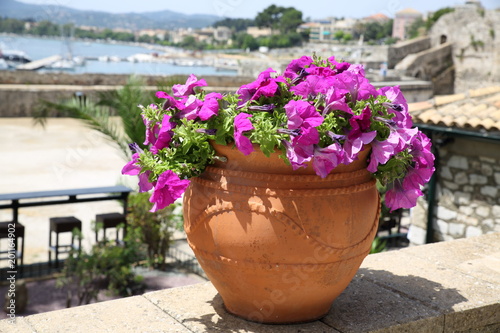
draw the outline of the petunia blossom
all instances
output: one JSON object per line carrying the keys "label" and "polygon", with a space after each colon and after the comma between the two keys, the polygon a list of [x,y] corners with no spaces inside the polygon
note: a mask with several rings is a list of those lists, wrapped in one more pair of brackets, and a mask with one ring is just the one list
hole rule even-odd
{"label": "petunia blossom", "polygon": [[314,147],[312,144],[306,145],[297,144],[293,144],[289,141],[283,140],[282,143],[286,150],[286,155],[288,159],[291,164],[293,170],[296,170],[302,167],[307,167],[307,162],[311,161],[314,154]]}
{"label": "petunia blossom", "polygon": [[385,205],[389,208],[391,212],[397,209],[402,208],[406,208],[408,209],[414,207],[416,204],[418,197],[422,196],[423,194],[419,188],[414,188],[404,189],[399,182],[395,182],[393,187],[388,190],[385,194]]}
{"label": "petunia blossom", "polygon": [[313,169],[315,170],[316,174],[323,178],[324,178],[335,168],[343,161],[344,157],[344,151],[341,145],[337,141],[329,146],[323,148],[316,146],[314,150],[314,156],[312,161]]}
{"label": "petunia blossom", "polygon": [[349,106],[346,101],[346,94],[341,92],[333,87],[331,87],[326,91],[325,98],[325,107],[323,111],[323,115],[325,115],[329,112],[336,110],[344,111],[350,114],[354,114],[352,110]]}
{"label": "petunia blossom", "polygon": [[253,82],[242,86],[238,89],[237,94],[241,97],[238,103],[238,107],[250,101],[259,99],[261,96],[270,97],[276,95],[279,87],[277,82],[286,82],[283,77],[273,78],[271,74],[276,72],[272,68],[268,68],[268,69],[260,73],[257,79]]}
{"label": "petunia blossom", "polygon": [[155,212],[166,207],[175,202],[175,200],[181,197],[190,183],[190,180],[181,180],[177,174],[170,170],[165,170],[158,178],[152,194],[149,201],[154,204],[150,211],[151,212]]}
{"label": "petunia blossom", "polygon": [[388,107],[389,112],[395,115],[393,119],[400,127],[407,128],[412,128],[412,121],[411,116],[408,111],[408,105],[406,100],[404,96],[401,91],[399,86],[395,86],[393,87],[383,87],[378,90],[378,94],[385,96],[393,103],[388,104],[384,104]]}
{"label": "petunia blossom", "polygon": [[173,93],[175,97],[186,97],[192,94],[194,94],[194,88],[200,86],[207,86],[205,79],[198,80],[196,76],[193,74],[191,74],[184,85],[178,84],[173,85],[172,88]]}
{"label": "petunia blossom", "polygon": [[364,100],[369,98],[371,96],[378,96],[376,89],[370,84],[369,80],[362,76],[347,70],[335,76],[335,81],[333,84],[334,87],[344,93],[349,93],[352,101]]}
{"label": "petunia blossom", "polygon": [[292,81],[296,81],[306,76],[306,67],[310,66],[313,61],[312,57],[306,56],[302,56],[302,57],[291,61],[284,71],[283,76],[292,80]]}
{"label": "petunia blossom", "polygon": [[243,132],[255,129],[252,124],[248,118],[252,117],[252,115],[245,113],[240,113],[235,117],[234,122],[234,135],[235,143],[238,149],[245,155],[249,155],[253,150],[253,146],[249,138],[243,135]]}
{"label": "petunia blossom", "polygon": [[143,122],[146,128],[145,138],[144,145],[154,144],[156,141],[157,136],[160,129],[160,126],[158,122],[147,119],[143,113],[141,116],[143,120]]}
{"label": "petunia blossom", "polygon": [[367,170],[373,173],[377,171],[378,165],[382,165],[386,163],[391,157],[395,155],[395,149],[398,145],[399,141],[399,136],[393,132],[389,136],[386,140],[382,141],[374,140],[370,143],[371,147],[370,161],[368,165]]}
{"label": "petunia blossom", "polygon": [[184,104],[176,99],[165,92],[161,91],[157,91],[156,93],[156,97],[158,98],[165,99],[163,106],[162,105],[163,110],[167,110],[172,109],[172,108],[181,110],[184,108]]}
{"label": "petunia blossom", "polygon": [[189,120],[193,120],[197,118],[199,116],[199,112],[203,104],[203,102],[194,95],[190,95],[184,102],[184,106],[181,111],[176,114],[175,116],[180,119],[184,118]]}
{"label": "petunia blossom", "polygon": [[213,92],[206,95],[203,104],[200,109],[198,113],[199,118],[203,121],[205,121],[216,115],[217,115],[219,108],[219,103],[218,101],[224,97],[219,93]]}
{"label": "petunia blossom", "polygon": [[162,121],[162,125],[158,133],[157,138],[153,145],[150,149],[153,154],[156,154],[160,150],[166,147],[170,144],[173,134],[173,129],[175,128],[176,124],[170,121],[172,117],[168,115],[164,115]]}
{"label": "petunia blossom", "polygon": [[323,123],[324,119],[314,106],[309,103],[309,102],[301,100],[297,101],[295,100],[291,100],[284,106],[288,119],[288,129],[294,129],[301,128],[305,126],[313,127],[317,127]]}
{"label": "petunia blossom", "polygon": [[153,184],[149,182],[149,176],[152,172],[148,170],[142,173],[141,172],[141,167],[138,162],[140,155],[139,153],[134,153],[132,156],[132,160],[127,163],[122,169],[122,175],[138,175],[139,179],[139,192],[147,192],[153,188]]}

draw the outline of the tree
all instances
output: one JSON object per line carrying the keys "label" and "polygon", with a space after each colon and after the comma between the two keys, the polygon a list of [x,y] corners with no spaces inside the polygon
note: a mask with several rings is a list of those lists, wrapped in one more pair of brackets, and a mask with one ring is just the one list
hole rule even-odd
{"label": "tree", "polygon": [[440,9],[433,13],[427,20],[425,26],[426,26],[426,30],[429,31],[437,20],[442,16],[446,14],[454,11],[454,8],[445,7],[445,8]]}
{"label": "tree", "polygon": [[340,40],[344,37],[344,31],[340,30],[338,31],[336,31],[333,36],[335,38],[333,39]]}
{"label": "tree", "polygon": [[255,19],[255,23],[261,28],[265,27],[280,31],[282,33],[295,32],[299,25],[303,23],[302,12],[292,7],[279,7],[275,5],[271,5],[263,11],[258,13]]}
{"label": "tree", "polygon": [[279,28],[282,33],[289,33],[296,32],[297,28],[303,23],[302,16],[302,12],[292,7],[289,7],[284,10],[280,21]]}
{"label": "tree", "polygon": [[252,36],[244,32],[240,32],[235,35],[235,46],[238,48],[245,49],[254,50],[258,49],[259,45],[259,42]]}
{"label": "tree", "polygon": [[255,19],[256,24],[260,28],[266,28],[277,29],[278,22],[282,15],[283,7],[279,7],[273,4],[268,7],[261,12],[258,13]]}
{"label": "tree", "polygon": [[225,19],[218,21],[213,24],[213,27],[225,26],[234,30],[234,32],[246,31],[247,27],[255,25],[255,20],[251,19],[243,19],[239,18],[235,19],[229,18],[225,18]]}

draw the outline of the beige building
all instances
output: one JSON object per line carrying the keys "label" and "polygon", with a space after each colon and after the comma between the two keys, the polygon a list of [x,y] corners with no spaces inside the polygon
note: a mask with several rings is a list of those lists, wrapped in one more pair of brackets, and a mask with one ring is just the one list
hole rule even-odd
{"label": "beige building", "polygon": [[250,35],[255,38],[268,36],[272,35],[272,30],[269,28],[260,28],[256,26],[249,26],[251,27],[247,27],[246,33]]}
{"label": "beige building", "polygon": [[407,37],[407,29],[412,23],[418,19],[423,17],[422,13],[416,10],[411,8],[407,8],[400,11],[396,12],[394,20],[393,27],[392,37],[397,38],[404,41]]}

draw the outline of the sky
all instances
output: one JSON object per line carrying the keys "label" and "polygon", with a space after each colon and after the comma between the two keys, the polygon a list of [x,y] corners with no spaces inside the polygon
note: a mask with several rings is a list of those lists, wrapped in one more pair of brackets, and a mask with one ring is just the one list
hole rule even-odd
{"label": "sky", "polygon": [[[59,5],[77,9],[102,11],[115,13],[136,12],[147,12],[159,10],[169,10],[186,14],[208,14],[233,18],[255,18],[257,14],[272,4],[285,7],[293,7],[303,12],[303,19],[320,19],[328,17],[344,17],[361,18],[378,13],[382,13],[390,17],[394,17],[394,13],[405,8],[412,8],[424,13],[442,8],[464,3],[464,0],[358,0],[354,1],[344,0],[287,0],[177,0],[173,1],[163,0],[122,0],[118,1],[88,0],[17,0],[23,2],[44,5]],[[500,0],[480,0],[486,9],[500,8]]]}

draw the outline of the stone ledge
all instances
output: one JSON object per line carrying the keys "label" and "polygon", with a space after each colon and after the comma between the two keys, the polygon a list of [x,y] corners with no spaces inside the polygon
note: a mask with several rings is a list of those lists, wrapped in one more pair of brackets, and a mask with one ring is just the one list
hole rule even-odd
{"label": "stone ledge", "polygon": [[310,323],[295,325],[265,325],[249,322],[230,315],[225,311],[220,297],[210,282],[148,293],[139,296],[17,318],[15,325],[6,320],[0,321],[0,332],[153,332],[374,332],[381,333],[404,332],[499,332],[500,325],[500,232],[483,236],[415,247],[368,256],[352,282],[334,303],[329,314],[321,320]]}

